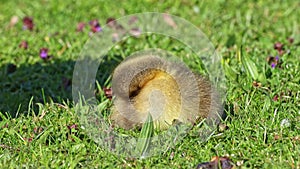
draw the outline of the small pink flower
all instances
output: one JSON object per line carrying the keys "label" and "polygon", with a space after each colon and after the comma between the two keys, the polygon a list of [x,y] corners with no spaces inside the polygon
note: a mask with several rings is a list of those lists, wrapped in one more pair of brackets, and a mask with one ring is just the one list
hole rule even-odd
{"label": "small pink flower", "polygon": [[28,45],[27,41],[24,41],[24,40],[19,44],[19,48],[28,49]]}
{"label": "small pink flower", "polygon": [[278,42],[274,44],[274,49],[279,50],[277,51],[283,50],[283,44],[279,42]]}
{"label": "small pink flower", "polygon": [[77,28],[76,31],[78,32],[82,32],[86,24],[84,22],[80,22],[77,24]]}
{"label": "small pink flower", "polygon": [[274,49],[277,50],[279,55],[283,55],[284,53],[284,45],[282,43],[278,42],[274,44]]}
{"label": "small pink flower", "polygon": [[137,37],[139,37],[141,34],[141,32],[139,28],[132,28],[129,32],[132,36]]}
{"label": "small pink flower", "polygon": [[278,101],[279,97],[280,96],[276,95],[273,97],[273,101]]}
{"label": "small pink flower", "polygon": [[24,137],[24,140],[28,142],[32,142],[33,138],[31,137],[28,138]]}
{"label": "small pink flower", "polygon": [[103,90],[106,97],[110,100],[112,99],[112,88],[108,88],[104,87]]}
{"label": "small pink flower", "polygon": [[126,31],[122,25],[118,23],[116,19],[114,18],[108,18],[106,21],[107,26],[115,30],[117,30],[118,35],[119,34],[122,34],[126,32]]}
{"label": "small pink flower", "polygon": [[116,22],[115,18],[109,18],[106,20],[106,24],[110,27],[112,27],[112,28],[116,26],[117,23]]}
{"label": "small pink flower", "polygon": [[77,124],[73,124],[67,127],[70,129],[77,129],[78,128]]}
{"label": "small pink flower", "polygon": [[27,16],[23,18],[23,29],[25,30],[29,29],[28,30],[32,31],[34,27],[33,19],[31,17],[27,17]]}

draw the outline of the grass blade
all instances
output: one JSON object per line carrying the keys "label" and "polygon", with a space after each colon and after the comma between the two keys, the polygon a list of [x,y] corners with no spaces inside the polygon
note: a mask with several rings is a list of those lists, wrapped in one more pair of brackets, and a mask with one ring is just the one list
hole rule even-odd
{"label": "grass blade", "polygon": [[256,64],[247,56],[245,55],[243,55],[242,50],[242,46],[239,52],[238,53],[240,59],[241,57],[241,60],[242,64],[245,69],[247,73],[247,74],[251,75],[251,77],[255,80],[257,80],[259,76]]}
{"label": "grass blade", "polygon": [[137,152],[141,154],[141,158],[145,158],[143,157],[147,156],[147,153],[151,140],[152,135],[153,137],[154,129],[153,120],[151,115],[149,112],[147,119],[142,128],[141,131],[137,144],[136,149],[137,147]]}

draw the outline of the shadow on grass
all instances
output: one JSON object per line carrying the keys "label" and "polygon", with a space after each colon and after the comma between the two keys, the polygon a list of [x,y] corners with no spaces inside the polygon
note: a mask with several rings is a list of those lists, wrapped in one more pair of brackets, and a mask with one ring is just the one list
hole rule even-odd
{"label": "shadow on grass", "polygon": [[[37,107],[36,103],[43,103],[48,102],[51,100],[58,103],[62,103],[65,101],[72,101],[72,79],[74,66],[76,61],[72,60],[64,61],[56,59],[48,62],[40,62],[32,65],[30,64],[24,64],[17,67],[12,64],[7,64],[0,68],[0,112],[4,113],[7,112],[13,117],[16,117],[17,113],[22,114],[27,113],[29,104],[32,97],[33,108],[37,111]],[[104,65],[102,65],[98,70],[96,79],[100,84],[103,88],[104,83],[115,67],[119,63],[115,60],[111,60]]]}

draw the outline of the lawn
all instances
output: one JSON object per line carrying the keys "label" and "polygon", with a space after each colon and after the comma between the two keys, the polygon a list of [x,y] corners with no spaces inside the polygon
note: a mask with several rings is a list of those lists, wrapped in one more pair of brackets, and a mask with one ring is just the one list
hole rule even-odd
{"label": "lawn", "polygon": [[[0,45],[0,168],[196,168],[198,164],[209,161],[214,157],[228,157],[237,168],[300,168],[300,17],[300,2],[291,0],[278,2],[258,0],[243,2],[238,0],[228,1],[221,0],[213,1],[166,1],[148,0],[142,3],[133,1],[55,1],[3,0],[0,6]],[[195,135],[190,133],[173,147],[165,149],[163,153],[143,159],[114,154],[100,146],[88,133],[87,129],[81,124],[72,95],[72,81],[75,64],[89,39],[103,28],[108,20],[142,12],[155,12],[168,13],[183,18],[201,30],[208,38],[220,56],[226,80],[226,98],[224,102],[224,110],[227,116],[221,123],[219,128],[206,141],[202,141]],[[104,64],[98,69],[94,91],[101,111],[110,114],[111,100],[106,97],[107,91],[103,89],[111,87],[111,73],[114,67],[127,56],[137,51],[153,48],[161,48],[177,56],[195,56],[192,49],[172,38],[154,34],[140,35],[139,28],[130,30],[132,36],[114,45],[105,56]],[[196,71],[206,73],[200,61],[194,62],[186,60],[186,64]],[[139,135],[137,131],[119,131],[124,134]],[[172,22],[170,18],[165,21],[172,26]],[[112,39],[107,39],[107,43],[112,43]]]}

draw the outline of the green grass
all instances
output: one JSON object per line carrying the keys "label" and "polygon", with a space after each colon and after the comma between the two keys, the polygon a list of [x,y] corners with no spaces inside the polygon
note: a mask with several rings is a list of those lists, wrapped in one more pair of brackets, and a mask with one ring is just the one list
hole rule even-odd
{"label": "green grass", "polygon": [[[242,163],[240,168],[300,168],[300,32],[300,3],[296,1],[284,1],[277,3],[259,0],[250,2],[230,1],[169,1],[162,3],[162,1],[129,2],[91,1],[46,1],[34,2],[26,0],[24,1],[3,1],[0,7],[0,45],[0,160],[1,168],[149,168],[196,168],[198,163],[208,161],[214,156],[229,156],[234,164]],[[189,135],[173,148],[160,155],[144,159],[120,157],[105,150],[91,139],[81,126],[72,104],[71,85],[65,85],[66,79],[71,79],[76,60],[82,48],[89,37],[89,26],[87,25],[83,32],[75,32],[77,23],[82,21],[87,22],[93,19],[99,19],[100,24],[104,25],[107,18],[111,17],[118,18],[126,15],[148,11],[170,13],[186,19],[201,29],[211,41],[221,56],[226,76],[227,91],[225,105],[225,110],[228,115],[223,123],[229,129],[219,131],[206,142],[199,142],[199,138]],[[174,40],[155,35],[128,39],[117,45],[108,53],[107,58],[112,63],[102,69],[111,70],[121,59],[138,50],[156,47],[161,47],[175,55],[186,56],[192,51]],[[281,64],[272,69],[266,59],[269,55],[276,56],[277,52],[273,47],[276,42],[283,42],[285,52],[280,58]],[[102,92],[102,87],[110,85],[108,74],[101,76],[103,72],[99,70],[97,78],[101,86],[96,89],[99,102],[107,101]],[[22,19],[25,15],[33,17],[36,29],[32,32],[22,30]],[[53,58],[46,62],[39,58],[39,49],[46,46]],[[9,23],[12,16],[19,16],[19,22],[13,27],[9,29]],[[25,50],[17,47],[22,40],[28,41],[29,47]],[[10,64],[16,65],[16,72],[6,73]],[[187,62],[191,67],[197,69],[200,65]],[[261,83],[260,88],[253,85],[254,80]],[[288,42],[287,37],[295,38],[292,44]],[[107,110],[108,106],[104,105],[103,109]],[[72,129],[68,129],[73,125],[77,126]],[[286,119],[288,123],[282,124]]]}

